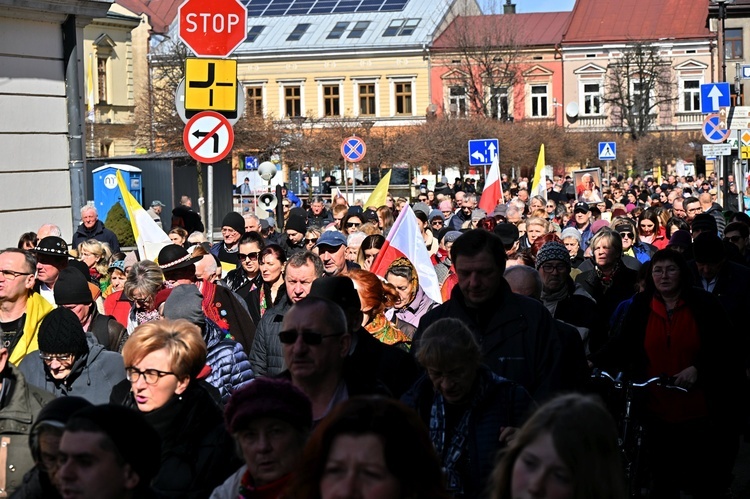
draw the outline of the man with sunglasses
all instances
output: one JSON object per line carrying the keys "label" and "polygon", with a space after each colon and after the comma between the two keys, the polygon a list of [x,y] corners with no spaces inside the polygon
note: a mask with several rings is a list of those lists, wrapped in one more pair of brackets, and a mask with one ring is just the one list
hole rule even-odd
{"label": "man with sunglasses", "polygon": [[747,267],[750,267],[750,252],[748,249],[748,239],[750,236],[750,227],[741,222],[731,222],[725,229],[724,241],[734,244],[738,249],[741,256]]}
{"label": "man with sunglasses", "polygon": [[17,363],[29,352],[37,350],[37,337],[39,326],[43,318],[53,309],[53,305],[34,290],[35,278],[35,273],[37,262],[32,253],[13,248],[0,251],[0,319],[1,341],[0,345],[10,357],[13,363]]}
{"label": "man with sunglasses", "polygon": [[257,326],[251,348],[247,353],[256,376],[275,376],[284,370],[284,358],[278,335],[285,315],[292,305],[304,299],[309,293],[313,282],[323,275],[324,269],[321,259],[309,250],[293,255],[286,263],[284,274],[284,282],[287,293],[275,307],[268,309]]}

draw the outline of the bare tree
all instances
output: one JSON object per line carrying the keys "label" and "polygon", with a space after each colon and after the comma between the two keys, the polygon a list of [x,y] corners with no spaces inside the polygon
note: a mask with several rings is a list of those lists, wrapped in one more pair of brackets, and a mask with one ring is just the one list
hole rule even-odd
{"label": "bare tree", "polygon": [[622,52],[622,56],[609,65],[603,100],[609,107],[610,117],[614,125],[621,127],[635,142],[648,134],[650,129],[657,119],[660,113],[670,115],[672,104],[677,100],[676,83],[670,62],[660,55],[658,46],[651,42],[635,42],[627,46]]}

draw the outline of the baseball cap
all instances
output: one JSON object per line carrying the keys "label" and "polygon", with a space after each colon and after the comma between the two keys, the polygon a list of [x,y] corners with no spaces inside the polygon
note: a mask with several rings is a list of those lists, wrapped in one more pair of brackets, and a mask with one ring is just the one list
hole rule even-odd
{"label": "baseball cap", "polygon": [[314,247],[318,247],[322,245],[326,245],[334,247],[337,247],[342,245],[346,246],[347,242],[346,237],[343,233],[333,230],[324,231],[318,239],[318,241]]}
{"label": "baseball cap", "polygon": [[159,200],[153,200],[150,206],[153,207],[159,206],[163,207],[167,206],[164,204]]}
{"label": "baseball cap", "polygon": [[574,213],[577,212],[589,213],[590,212],[590,208],[588,204],[584,202],[577,202],[574,208]]}

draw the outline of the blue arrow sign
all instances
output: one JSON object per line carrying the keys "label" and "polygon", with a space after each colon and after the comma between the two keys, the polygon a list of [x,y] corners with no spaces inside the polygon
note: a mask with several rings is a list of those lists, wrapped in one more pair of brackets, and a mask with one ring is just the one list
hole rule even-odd
{"label": "blue arrow sign", "polygon": [[616,160],[616,142],[599,142],[598,146],[599,156],[599,160]]}
{"label": "blue arrow sign", "polygon": [[245,169],[248,170],[257,170],[258,168],[258,158],[254,156],[246,156],[245,159]]}
{"label": "blue arrow sign", "polygon": [[722,107],[730,107],[731,103],[731,93],[729,83],[711,83],[707,84],[702,84],[700,89],[701,93],[700,98],[701,112],[705,114],[714,113],[718,112]]}
{"label": "blue arrow sign", "polygon": [[478,140],[469,140],[468,144],[469,162],[469,166],[476,166],[491,165],[494,160],[499,157],[499,139],[480,139]]}

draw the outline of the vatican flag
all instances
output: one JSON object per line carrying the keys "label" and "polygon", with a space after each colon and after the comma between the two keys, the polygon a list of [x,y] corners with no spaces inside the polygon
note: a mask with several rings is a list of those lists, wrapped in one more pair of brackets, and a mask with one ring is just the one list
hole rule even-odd
{"label": "vatican flag", "polygon": [[146,259],[155,261],[161,249],[166,246],[173,243],[167,234],[162,230],[128,190],[120,171],[118,169],[117,174],[117,180],[120,191],[132,228],[141,259]]}
{"label": "vatican flag", "polygon": [[386,204],[386,201],[389,188],[392,170],[389,171],[380,181],[375,188],[365,204],[363,208],[373,207],[377,208]]}

